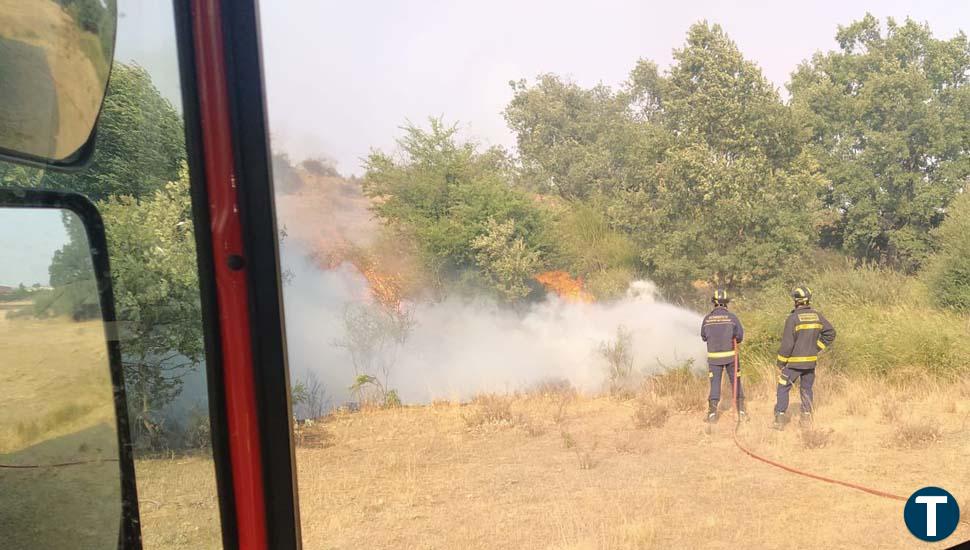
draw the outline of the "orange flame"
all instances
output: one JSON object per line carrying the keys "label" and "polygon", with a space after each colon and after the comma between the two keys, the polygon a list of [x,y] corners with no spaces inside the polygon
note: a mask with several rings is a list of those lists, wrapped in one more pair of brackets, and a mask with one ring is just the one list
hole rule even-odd
{"label": "orange flame", "polygon": [[401,286],[399,280],[393,275],[380,273],[372,266],[362,270],[360,267],[355,265],[368,281],[369,286],[372,297],[381,305],[388,309],[400,310],[402,305],[401,302]]}
{"label": "orange flame", "polygon": [[361,253],[345,242],[341,241],[335,242],[321,239],[314,257],[321,268],[327,270],[334,270],[344,263],[350,264],[367,280],[369,297],[382,306],[389,309],[400,310],[402,306],[402,286],[398,276],[380,272],[374,260]]}
{"label": "orange flame", "polygon": [[554,293],[565,300],[573,302],[590,303],[594,302],[594,297],[584,289],[584,284],[581,277],[574,278],[568,273],[564,271],[549,271],[536,275],[534,278],[548,290]]}

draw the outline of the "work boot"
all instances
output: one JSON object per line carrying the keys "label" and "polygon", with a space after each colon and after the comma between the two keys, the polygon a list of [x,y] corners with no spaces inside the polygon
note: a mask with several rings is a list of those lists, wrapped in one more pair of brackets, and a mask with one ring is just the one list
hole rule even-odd
{"label": "work boot", "polygon": [[777,430],[783,430],[788,421],[788,419],[785,413],[776,411],[775,414],[773,428]]}
{"label": "work boot", "polygon": [[710,401],[707,414],[706,421],[711,424],[716,423],[718,419],[718,403],[715,401]]}
{"label": "work boot", "polygon": [[811,427],[813,421],[812,412],[801,412],[799,423],[799,426],[803,428]]}

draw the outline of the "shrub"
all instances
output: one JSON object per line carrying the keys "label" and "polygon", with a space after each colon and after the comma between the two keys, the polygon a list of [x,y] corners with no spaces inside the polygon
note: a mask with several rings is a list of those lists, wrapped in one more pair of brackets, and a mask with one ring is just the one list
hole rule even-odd
{"label": "shrub", "polygon": [[817,449],[826,447],[831,441],[832,429],[813,428],[805,428],[800,431],[800,438],[804,447],[807,449]]}
{"label": "shrub", "polygon": [[945,220],[935,233],[939,243],[939,252],[930,262],[926,272],[933,299],[938,306],[964,312],[970,310],[970,244],[966,237],[970,231],[970,195],[963,193],[952,202]]}
{"label": "shrub", "polygon": [[607,379],[611,395],[617,395],[625,390],[629,390],[629,385],[633,370],[634,359],[632,349],[632,333],[623,326],[618,326],[615,340],[602,342],[599,351],[601,355],[607,362]]}
{"label": "shrub", "polygon": [[515,421],[511,408],[511,397],[494,394],[485,394],[474,397],[471,404],[473,408],[472,413],[462,416],[467,428],[474,428],[491,425],[508,426],[514,425]]}
{"label": "shrub", "polygon": [[551,232],[554,240],[554,254],[552,261],[586,278],[588,290],[600,300],[617,298],[623,295],[634,277],[634,271],[638,263],[636,246],[626,235],[611,228],[606,218],[602,213],[603,207],[595,201],[591,203],[570,202],[557,218]]}
{"label": "shrub", "polygon": [[275,190],[279,193],[284,194],[289,194],[294,193],[300,190],[304,187],[304,182],[292,164],[286,153],[278,153],[273,155],[272,162],[273,177]]}
{"label": "shrub", "polygon": [[900,423],[897,427],[894,436],[894,442],[897,447],[904,448],[914,448],[923,447],[941,440],[943,436],[942,430],[938,424],[926,419],[921,419],[916,421],[909,421]]}
{"label": "shrub", "polygon": [[327,159],[317,158],[305,159],[301,164],[301,167],[307,172],[316,176],[331,177],[340,177],[340,174],[335,167],[332,160]]}
{"label": "shrub", "polygon": [[576,394],[576,390],[570,381],[564,378],[554,377],[549,377],[540,380],[529,389],[527,393],[540,396],[572,396]]}
{"label": "shrub", "polygon": [[652,399],[640,399],[635,409],[633,417],[635,426],[639,428],[659,428],[663,426],[669,417],[670,412],[668,407]]}
{"label": "shrub", "polygon": [[[889,270],[869,268],[853,268],[847,264],[840,267],[827,267],[816,273],[803,274],[802,283],[811,287],[815,295],[814,306],[830,320],[838,333],[835,344],[821,355],[818,382],[834,373],[871,376],[881,379],[888,377],[910,386],[926,374],[949,379],[966,367],[961,358],[970,353],[970,342],[965,337],[966,319],[956,312],[934,309],[929,290],[920,279]],[[744,323],[747,337],[741,348],[742,365],[774,365],[785,317],[791,309],[790,287],[777,283],[750,293],[737,300],[734,308]],[[746,367],[746,374],[759,375],[758,371]]]}
{"label": "shrub", "polygon": [[649,377],[645,380],[643,388],[645,393],[665,400],[674,411],[681,412],[691,412],[701,410],[706,406],[703,397],[706,393],[706,378],[701,378],[692,371],[692,362],[688,361],[680,367],[670,368],[661,373]]}
{"label": "shrub", "polygon": [[588,291],[599,300],[609,300],[623,297],[630,285],[635,278],[634,271],[626,267],[614,267],[608,269],[597,271],[590,273],[586,280],[586,286]]}

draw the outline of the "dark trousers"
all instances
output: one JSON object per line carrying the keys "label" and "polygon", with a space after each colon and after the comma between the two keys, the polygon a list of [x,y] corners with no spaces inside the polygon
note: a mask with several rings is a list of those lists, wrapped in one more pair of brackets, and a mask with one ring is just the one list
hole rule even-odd
{"label": "dark trousers", "polygon": [[[728,380],[730,384],[729,395],[733,401],[733,390],[735,371],[733,363],[726,365],[709,365],[710,390],[709,399],[712,402],[719,402],[721,390],[723,372],[727,370]],[[738,371],[738,399],[743,399],[744,395],[740,377],[740,365]]]}
{"label": "dark trousers", "polygon": [[813,409],[813,387],[815,376],[815,368],[799,369],[785,367],[780,373],[778,379],[775,412],[786,412],[789,405],[789,393],[793,384],[797,381],[799,382],[801,412],[806,413],[811,413]]}

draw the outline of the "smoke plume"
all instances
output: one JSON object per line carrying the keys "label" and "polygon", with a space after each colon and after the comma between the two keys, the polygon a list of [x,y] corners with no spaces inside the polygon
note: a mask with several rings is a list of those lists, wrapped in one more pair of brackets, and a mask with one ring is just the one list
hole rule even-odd
{"label": "smoke plume", "polygon": [[[566,379],[583,392],[597,392],[604,388],[608,363],[599,351],[604,342],[615,341],[620,326],[630,333],[635,372],[644,374],[693,361],[696,367],[704,364],[705,348],[699,337],[700,315],[660,301],[654,284],[638,280],[621,301],[588,303],[549,296],[545,301],[512,310],[486,298],[464,299],[455,297],[440,301],[421,301],[405,304],[413,323],[406,339],[390,351],[388,387],[396,390],[404,403],[422,403],[437,399],[466,399],[478,393],[516,391],[551,378]],[[329,243],[352,242],[369,237],[367,229],[375,227],[366,208],[366,201],[339,184],[339,197],[318,189],[317,198],[329,194],[340,202],[336,213],[324,197],[316,202],[307,194],[278,197],[281,225],[285,225],[289,236],[281,243],[282,267],[291,275],[283,290],[291,376],[296,381],[312,371],[324,384],[334,405],[347,401],[356,374],[349,350],[337,344],[348,337],[344,314],[348,308],[372,300],[368,280],[350,261],[327,266],[319,261]]]}

